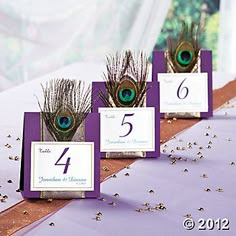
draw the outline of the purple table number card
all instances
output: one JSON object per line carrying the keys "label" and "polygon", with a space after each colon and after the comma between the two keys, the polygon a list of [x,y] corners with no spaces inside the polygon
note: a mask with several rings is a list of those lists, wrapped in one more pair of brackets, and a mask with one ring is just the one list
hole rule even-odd
{"label": "purple table number card", "polygon": [[82,88],[82,83],[71,80],[61,80],[51,81],[44,89],[44,100],[43,107],[40,106],[41,112],[25,112],[24,117],[21,170],[20,175],[20,190],[24,198],[61,199],[84,198],[92,198],[99,197],[100,191],[100,114],[96,113],[89,113],[91,108],[90,95],[90,89],[86,90]]}
{"label": "purple table number card", "polygon": [[205,118],[213,117],[213,104],[212,81],[212,52],[208,50],[203,50],[200,48],[198,39],[200,30],[198,30],[199,26],[194,24],[190,25],[192,30],[188,29],[188,25],[183,22],[183,26],[182,31],[177,39],[169,38],[167,51],[153,51],[152,81],[158,81],[160,84],[160,107],[161,117],[168,118],[178,117],[183,118],[194,118],[198,117]]}
{"label": "purple table number card", "polygon": [[144,54],[140,53],[136,58],[129,50],[122,54],[117,54],[111,58],[107,58],[107,74],[104,74],[105,82],[92,82],[92,100],[93,104],[92,111],[100,113],[100,149],[102,158],[135,158],[158,157],[160,154],[160,122],[159,99],[159,84],[157,81],[149,82],[146,81],[148,74],[148,62]]}

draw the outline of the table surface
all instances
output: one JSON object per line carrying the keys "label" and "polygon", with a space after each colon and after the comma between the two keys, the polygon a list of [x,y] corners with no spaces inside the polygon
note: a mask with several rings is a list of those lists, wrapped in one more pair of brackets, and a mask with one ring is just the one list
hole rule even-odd
{"label": "table surface", "polygon": [[[235,129],[236,125],[236,100],[232,100],[228,105],[214,112],[214,118],[203,120],[192,127],[177,135],[175,139],[170,140],[161,147],[162,153],[160,158],[153,160],[139,160],[132,164],[130,169],[125,169],[117,173],[117,178],[110,178],[101,184],[101,196],[107,201],[100,201],[96,199],[84,200],[74,200],[51,216],[48,216],[16,233],[16,235],[50,235],[54,234],[61,235],[76,235],[80,233],[86,235],[155,235],[159,233],[163,235],[183,234],[199,235],[198,230],[199,225],[198,220],[212,218],[213,220],[227,218],[230,223],[230,231],[215,230],[202,230],[201,234],[212,235],[221,234],[236,235],[236,214],[234,209],[236,201],[236,191],[234,187],[236,171],[236,165],[230,165],[231,161],[235,163],[236,139]],[[39,111],[36,94],[40,100],[42,96],[40,84],[52,78],[70,78],[83,79],[88,82],[102,80],[103,67],[99,65],[87,65],[79,64],[68,67],[0,93],[0,106],[5,116],[2,120],[2,125],[0,135],[0,193],[8,195],[6,203],[0,203],[0,211],[7,209],[22,200],[21,194],[15,191],[18,190],[20,161],[8,159],[16,156],[20,157],[21,143],[17,138],[22,136],[23,112],[28,111]],[[233,79],[233,75],[222,75],[216,72],[213,76],[213,87],[217,89]],[[189,213],[196,224],[195,229],[188,231],[183,228],[183,221]],[[164,203],[166,210],[152,210],[160,202]],[[169,155],[182,158],[173,165]],[[101,221],[95,221],[96,212],[102,212]],[[189,148],[188,143],[197,143]],[[178,146],[186,150],[175,150]],[[144,202],[148,202],[150,206],[143,206]],[[119,193],[119,197],[114,197],[115,193]],[[202,178],[204,173],[209,178]],[[7,142],[12,148],[6,147]],[[206,192],[207,187],[212,191]],[[221,188],[224,192],[216,191]],[[115,207],[110,203],[115,202]],[[155,193],[149,193],[151,189]],[[204,211],[198,211],[202,207]],[[142,212],[136,212],[138,208]],[[53,227],[48,224],[54,223]],[[227,81],[222,79],[227,77]],[[124,175],[129,172],[129,176]],[[217,137],[213,138],[214,133]],[[10,133],[11,137],[7,137]]]}

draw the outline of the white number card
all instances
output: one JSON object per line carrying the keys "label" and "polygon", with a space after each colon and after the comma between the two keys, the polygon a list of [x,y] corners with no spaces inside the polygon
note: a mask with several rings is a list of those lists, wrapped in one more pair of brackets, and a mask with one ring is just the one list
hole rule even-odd
{"label": "white number card", "polygon": [[94,190],[94,143],[84,142],[32,142],[31,147],[31,190],[34,191],[90,191]]}
{"label": "white number card", "polygon": [[177,112],[208,112],[208,86],[207,73],[159,73],[158,76],[158,80],[160,84],[160,112],[164,113]]}
{"label": "white number card", "polygon": [[101,152],[114,152],[137,151],[155,151],[155,112],[154,107],[147,107],[145,108],[99,108],[101,122],[100,129],[100,146]]}

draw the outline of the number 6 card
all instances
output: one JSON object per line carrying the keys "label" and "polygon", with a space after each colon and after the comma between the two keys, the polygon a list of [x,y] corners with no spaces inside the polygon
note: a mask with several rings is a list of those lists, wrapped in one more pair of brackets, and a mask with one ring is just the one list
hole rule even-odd
{"label": "number 6 card", "polygon": [[174,72],[176,73],[171,72],[172,66],[171,62],[167,61],[165,51],[154,51],[153,54],[152,80],[155,81],[157,80],[160,84],[160,107],[161,117],[168,118],[178,117],[179,118],[193,118],[198,117],[207,118],[213,116],[213,108],[212,81],[212,56],[211,51],[201,50],[199,53],[199,58],[196,65],[198,70],[194,72]]}

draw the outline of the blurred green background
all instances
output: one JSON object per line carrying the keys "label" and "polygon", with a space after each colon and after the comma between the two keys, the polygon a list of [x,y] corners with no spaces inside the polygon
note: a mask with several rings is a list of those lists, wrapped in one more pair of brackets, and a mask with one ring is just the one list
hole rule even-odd
{"label": "blurred green background", "polygon": [[201,48],[212,50],[213,56],[213,69],[216,70],[217,68],[217,51],[218,41],[219,19],[219,8],[220,0],[173,0],[169,11],[165,21],[158,39],[154,48],[154,50],[161,49],[165,50],[166,46],[167,38],[170,36],[174,36],[180,30],[181,26],[180,20],[183,20],[189,23],[190,22],[200,23],[203,25],[204,31],[201,38]]}

